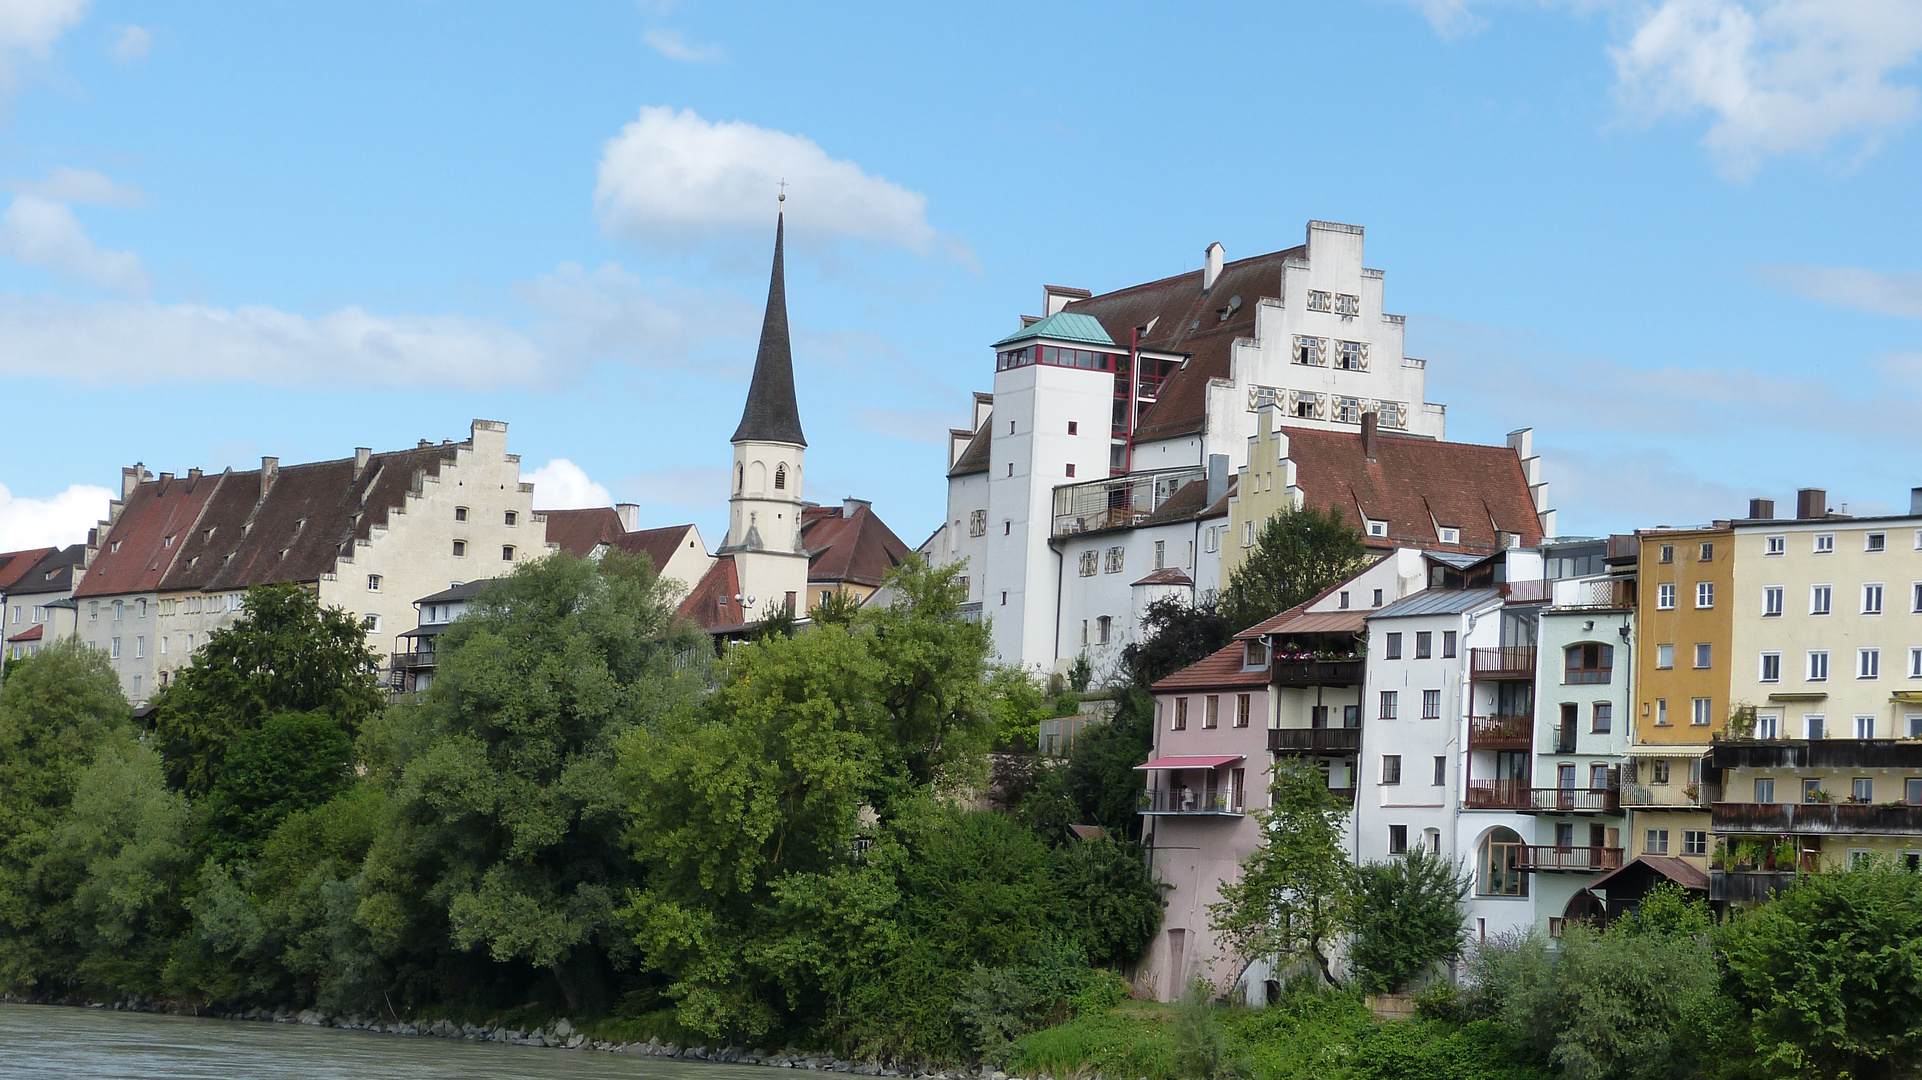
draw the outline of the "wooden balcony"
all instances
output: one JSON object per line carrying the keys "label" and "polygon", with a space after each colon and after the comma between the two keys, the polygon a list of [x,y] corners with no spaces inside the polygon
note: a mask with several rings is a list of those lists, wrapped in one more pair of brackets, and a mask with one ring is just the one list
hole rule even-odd
{"label": "wooden balcony", "polygon": [[1757,870],[1717,870],[1711,869],[1708,898],[1712,901],[1766,901],[1793,886],[1798,875],[1793,871]]}
{"label": "wooden balcony", "polygon": [[1471,750],[1488,749],[1528,749],[1533,746],[1532,715],[1496,716],[1472,716],[1470,725],[1469,744]]}
{"label": "wooden balcony", "polygon": [[1276,659],[1273,663],[1271,682],[1276,686],[1287,687],[1337,686],[1335,687],[1360,686],[1364,677],[1364,662],[1360,660],[1298,660]]}
{"label": "wooden balcony", "polygon": [[1858,803],[1763,803],[1717,802],[1712,804],[1712,831],[1725,835],[1879,835],[1922,836],[1922,805]]}
{"label": "wooden balcony", "polygon": [[1537,663],[1537,650],[1534,646],[1522,647],[1480,648],[1471,649],[1471,674],[1472,678],[1499,680],[1533,679]]}
{"label": "wooden balcony", "polygon": [[1619,814],[1622,810],[1617,788],[1593,789],[1569,788],[1534,788],[1530,790],[1529,804],[1522,809],[1542,813],[1586,813]]}
{"label": "wooden balcony", "polygon": [[1277,728],[1269,730],[1268,748],[1272,754],[1318,754],[1337,755],[1358,753],[1361,739],[1361,728]]}
{"label": "wooden balcony", "polygon": [[1593,873],[1619,869],[1623,864],[1623,849],[1619,847],[1576,845],[1565,847],[1554,845],[1514,845],[1516,868],[1536,872],[1576,872]]}
{"label": "wooden balcony", "polygon": [[1470,780],[1463,805],[1470,809],[1495,809],[1518,810],[1532,809],[1532,790],[1527,780]]}

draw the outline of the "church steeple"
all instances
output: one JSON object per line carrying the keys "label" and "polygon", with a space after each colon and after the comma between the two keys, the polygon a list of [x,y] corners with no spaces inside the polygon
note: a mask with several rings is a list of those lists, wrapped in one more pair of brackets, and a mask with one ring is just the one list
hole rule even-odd
{"label": "church steeple", "polygon": [[769,292],[754,370],[741,422],[731,442],[771,442],[806,447],[806,442],[799,418],[795,394],[784,285],[784,214],[777,214],[777,230]]}

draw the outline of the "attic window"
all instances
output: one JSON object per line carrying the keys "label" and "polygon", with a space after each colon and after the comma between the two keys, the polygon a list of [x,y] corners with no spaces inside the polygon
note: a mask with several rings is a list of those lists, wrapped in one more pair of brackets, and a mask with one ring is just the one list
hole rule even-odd
{"label": "attic window", "polygon": [[170,535],[163,539],[163,547],[170,548],[173,546],[176,536]]}
{"label": "attic window", "polygon": [[1439,529],[1439,534],[1440,542],[1444,544],[1458,544],[1460,541],[1460,534],[1459,529],[1443,527]]}
{"label": "attic window", "polygon": [[1367,533],[1370,537],[1379,538],[1385,538],[1388,534],[1387,522],[1370,519],[1367,523]]}
{"label": "attic window", "polygon": [[210,542],[216,530],[216,527],[209,527],[203,531],[203,542]]}
{"label": "attic window", "polygon": [[121,541],[116,540],[112,542],[110,550],[113,553],[117,553],[121,547]]}

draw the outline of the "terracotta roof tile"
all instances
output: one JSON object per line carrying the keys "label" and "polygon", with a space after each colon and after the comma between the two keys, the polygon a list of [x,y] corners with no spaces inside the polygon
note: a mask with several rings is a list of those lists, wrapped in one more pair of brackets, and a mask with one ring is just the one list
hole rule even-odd
{"label": "terracotta roof tile", "polygon": [[1270,673],[1266,667],[1251,671],[1244,671],[1244,644],[1236,641],[1205,658],[1153,684],[1151,689],[1156,692],[1196,689],[1259,687],[1268,685]]}
{"label": "terracotta roof tile", "polygon": [[810,558],[808,580],[812,583],[849,583],[878,588],[886,574],[904,561],[912,551],[879,518],[868,504],[856,502],[850,515],[841,507],[809,506],[803,510],[802,537]]}
{"label": "terracotta roof tile", "polygon": [[740,601],[736,599],[740,591],[738,570],[733,555],[722,555],[715,560],[678,609],[680,615],[689,619],[707,633],[720,633],[738,631],[747,625]]}
{"label": "terracotta roof tile", "polygon": [[155,591],[184,548],[189,534],[231,475],[226,473],[151,480],[140,483],[128,497],[119,516],[100,539],[98,549],[74,595],[81,597]]}
{"label": "terracotta roof tile", "polygon": [[612,544],[625,533],[617,511],[611,507],[597,508],[543,511],[546,541],[577,558],[585,558],[602,544]]}
{"label": "terracotta roof tile", "polygon": [[673,557],[680,549],[693,543],[689,535],[695,527],[690,524],[664,527],[621,534],[613,542],[613,546],[629,554],[646,555],[652,563],[657,573],[662,572]]}
{"label": "terracotta roof tile", "polygon": [[39,562],[57,550],[49,547],[10,552],[0,553],[0,592],[4,592],[26,577]]}
{"label": "terracotta roof tile", "polygon": [[1333,510],[1358,529],[1364,528],[1360,515],[1388,522],[1387,545],[1441,549],[1435,526],[1459,528],[1460,544],[1445,547],[1477,552],[1493,552],[1503,547],[1496,531],[1514,534],[1521,546],[1533,546],[1542,540],[1542,530],[1518,456],[1508,447],[1445,442],[1389,433],[1377,434],[1375,461],[1366,460],[1360,433],[1286,427],[1290,457],[1297,465],[1297,481],[1308,504]]}
{"label": "terracotta roof tile", "polygon": [[[1227,378],[1233,341],[1253,336],[1259,299],[1280,297],[1284,261],[1306,258],[1306,245],[1226,263],[1213,288],[1206,295],[1201,292],[1202,271],[1198,270],[1069,303],[1063,310],[1095,316],[1118,343],[1127,344],[1135,327],[1153,324],[1139,346],[1149,352],[1188,354],[1189,359],[1167,380],[1155,405],[1144,416],[1135,436],[1138,442],[1202,431],[1205,421],[1205,391],[1210,378]],[[1218,315],[1234,296],[1241,297],[1241,306],[1224,322]]]}
{"label": "terracotta roof tile", "polygon": [[8,596],[21,596],[69,591],[72,587],[75,567],[84,562],[85,546],[77,544],[58,551],[53,551],[31,566],[27,574],[4,590]]}

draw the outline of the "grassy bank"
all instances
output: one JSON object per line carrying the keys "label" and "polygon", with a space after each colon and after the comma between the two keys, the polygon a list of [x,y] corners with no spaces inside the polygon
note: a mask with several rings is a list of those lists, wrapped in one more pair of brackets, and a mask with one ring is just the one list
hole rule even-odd
{"label": "grassy bank", "polygon": [[1084,1015],[1057,1026],[1030,1033],[1017,1041],[1010,1064],[1015,1075],[1065,1077],[1095,1075],[1122,1080],[1196,1080],[1232,1076],[1247,1080],[1403,1080],[1545,1080],[1546,1073],[1515,1056],[1493,1023],[1420,1019],[1398,1022],[1377,1022],[1356,993],[1296,991],[1271,1008],[1255,1010],[1221,1007],[1204,1009],[1128,1002],[1099,1015]]}

